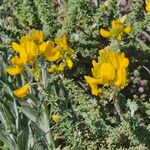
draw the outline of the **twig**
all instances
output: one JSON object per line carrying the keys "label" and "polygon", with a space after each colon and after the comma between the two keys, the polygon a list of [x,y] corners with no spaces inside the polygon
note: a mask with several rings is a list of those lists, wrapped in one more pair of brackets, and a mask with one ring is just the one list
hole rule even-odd
{"label": "twig", "polygon": [[143,68],[150,74],[150,70],[145,66],[143,64]]}
{"label": "twig", "polygon": [[113,96],[114,102],[114,106],[119,116],[122,121],[125,120],[126,122],[126,119],[123,114],[121,109],[118,103],[118,98],[117,93],[114,93],[114,98]]}
{"label": "twig", "polygon": [[46,132],[40,137],[35,141],[32,147],[32,150],[34,148],[35,144],[43,138],[50,132],[52,131],[50,130]]}

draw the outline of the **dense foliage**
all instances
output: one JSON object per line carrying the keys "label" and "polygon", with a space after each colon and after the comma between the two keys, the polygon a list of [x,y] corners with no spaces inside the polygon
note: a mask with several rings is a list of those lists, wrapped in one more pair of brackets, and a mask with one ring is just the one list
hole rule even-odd
{"label": "dense foliage", "polygon": [[[106,1],[100,0],[62,0],[59,4],[59,0],[16,0],[2,0],[0,3],[0,145],[2,150],[39,150],[43,149],[86,150],[107,149],[105,150],[117,149],[122,150],[126,149],[137,150],[146,150],[150,149],[150,94],[150,64],[149,60],[150,56],[150,24],[149,1],[141,0],[133,0],[127,4],[120,0],[110,0]],[[49,53],[44,54],[44,58],[37,55],[33,57],[39,60],[28,65],[29,59],[25,61],[24,66],[26,71],[10,76],[8,69],[12,64],[12,57],[19,55],[13,50],[12,42],[19,43],[21,38],[25,35],[31,34],[34,29],[42,31],[45,35],[44,42],[50,41],[54,41],[54,49],[61,49],[59,58],[55,57],[54,63]],[[93,94],[91,90],[93,89],[93,80],[87,83],[85,78],[88,76],[96,78],[96,74],[99,69],[98,63],[103,64],[100,51],[105,48],[114,51],[115,58],[121,59],[118,64],[116,69],[113,61],[109,61],[105,62],[106,69],[101,70],[101,74],[100,78],[104,77],[102,81],[95,82],[94,89],[97,92],[102,87],[105,92]],[[25,88],[25,95],[18,96],[13,92],[29,82],[33,85]],[[119,67],[124,70],[124,75],[119,76],[111,72],[117,72]],[[68,44],[62,44],[63,40],[61,38],[66,36]],[[64,68],[58,68],[58,65],[64,63]],[[35,71],[31,73],[30,70],[34,66]],[[70,55],[67,54],[69,50],[74,52]],[[55,65],[55,71],[49,68]],[[45,52],[46,46],[40,48]],[[120,67],[123,61],[126,66]],[[96,68],[93,74],[92,67]],[[61,53],[64,48],[66,52]],[[114,20],[116,24],[113,27]],[[118,23],[118,27],[114,29]],[[34,50],[36,46],[32,46]],[[119,79],[118,83],[115,79]]]}

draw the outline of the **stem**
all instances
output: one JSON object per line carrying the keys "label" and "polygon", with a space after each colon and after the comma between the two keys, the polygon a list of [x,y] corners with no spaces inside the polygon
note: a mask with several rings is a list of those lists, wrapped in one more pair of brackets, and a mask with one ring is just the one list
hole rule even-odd
{"label": "stem", "polygon": [[50,125],[50,114],[48,110],[47,106],[45,106],[45,111],[44,109],[43,115],[45,127],[45,133],[48,133],[46,135],[46,139],[48,143],[50,150],[54,150],[55,148],[54,142],[51,130]]}
{"label": "stem", "polygon": [[114,104],[114,106],[122,122],[123,121],[125,120],[126,122],[126,120],[121,109],[119,103],[118,105],[119,100],[118,97],[118,93],[117,92],[113,94]]}

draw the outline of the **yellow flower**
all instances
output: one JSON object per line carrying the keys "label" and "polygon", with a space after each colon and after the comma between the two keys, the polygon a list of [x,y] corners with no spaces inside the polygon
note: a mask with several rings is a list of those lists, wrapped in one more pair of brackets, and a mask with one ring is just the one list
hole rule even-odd
{"label": "yellow flower", "polygon": [[19,65],[21,65],[29,63],[37,58],[39,51],[38,45],[32,40],[31,41],[31,36],[30,38],[27,34],[26,36],[23,36],[20,41],[20,46],[18,43],[14,42],[12,42],[12,46],[13,50],[17,52],[18,54],[18,56],[13,57],[11,60],[12,64]]}
{"label": "yellow flower", "polygon": [[37,58],[38,54],[38,46],[32,41],[26,41],[26,42],[20,45],[20,49],[19,54],[20,58],[19,56],[20,61],[18,60],[20,63],[22,60],[23,64],[26,64],[31,62]]}
{"label": "yellow flower", "polygon": [[65,35],[60,38],[55,38],[55,43],[60,46],[66,48],[68,47],[67,38],[67,36]]}
{"label": "yellow flower", "polygon": [[67,58],[66,63],[69,69],[71,69],[73,67],[73,63],[71,59],[69,58]]}
{"label": "yellow flower", "polygon": [[12,42],[12,49],[17,52],[21,51],[20,50],[20,45],[18,43],[14,42]]}
{"label": "yellow flower", "polygon": [[125,35],[130,33],[131,31],[131,27],[128,25],[127,27],[124,23],[124,21],[126,17],[122,17],[122,18],[114,20],[111,22],[111,29],[109,31],[102,28],[100,29],[100,33],[103,37],[116,39],[120,41],[122,40]]}
{"label": "yellow flower", "polygon": [[27,42],[26,45],[25,50],[28,56],[28,58],[27,62],[31,61],[36,58],[37,58],[38,54],[38,46],[34,43],[36,42],[31,41],[29,42]]}
{"label": "yellow flower", "polygon": [[92,94],[96,96],[102,94],[102,88],[99,88],[98,85],[100,85],[100,81],[97,79],[87,76],[85,76],[85,78],[87,82],[90,86],[91,88]]}
{"label": "yellow flower", "polygon": [[146,0],[146,10],[149,14],[150,12],[150,0]]}
{"label": "yellow flower", "polygon": [[33,30],[31,33],[31,38],[35,43],[39,45],[40,43],[41,45],[43,41],[45,36],[43,32],[38,30]]}
{"label": "yellow flower", "polygon": [[61,119],[60,115],[56,114],[54,114],[53,116],[52,114],[52,119],[53,119],[55,123],[60,123],[61,121]]}
{"label": "yellow flower", "polygon": [[19,98],[24,98],[28,93],[30,86],[29,82],[28,84],[27,84],[20,88],[14,91],[14,95]]}
{"label": "yellow flower", "polygon": [[112,81],[113,79],[114,81],[115,75],[115,69],[111,63],[102,63],[100,69],[100,83],[104,85],[110,84],[108,83]]}
{"label": "yellow flower", "polygon": [[60,63],[57,69],[57,70],[61,72],[62,71],[64,71],[65,65],[62,63]]}
{"label": "yellow flower", "polygon": [[15,65],[23,65],[24,63],[22,59],[20,59],[17,55],[15,56],[11,59],[11,63]]}
{"label": "yellow flower", "polygon": [[118,87],[122,89],[126,86],[126,72],[125,68],[121,69],[118,69],[116,74],[115,85],[117,87]]}
{"label": "yellow flower", "polygon": [[104,37],[109,37],[110,36],[110,32],[102,28],[100,30],[100,34]]}
{"label": "yellow flower", "polygon": [[130,26],[126,26],[124,29],[124,32],[128,34],[131,32],[131,27]]}
{"label": "yellow flower", "polygon": [[103,88],[99,88],[99,85],[104,86],[102,85],[107,86],[114,87],[123,89],[126,85],[126,68],[128,67],[129,63],[129,62],[128,58],[126,58],[124,53],[121,53],[121,54],[111,50],[107,49],[103,49],[99,51],[98,63],[94,59],[92,62],[93,65],[92,72],[93,77],[89,77],[85,76],[85,78],[91,89],[93,95],[98,95],[98,93],[101,93]]}
{"label": "yellow flower", "polygon": [[52,65],[48,71],[51,73],[56,73],[57,71],[57,66],[56,65]]}
{"label": "yellow flower", "polygon": [[60,51],[54,48],[54,43],[51,41],[46,41],[48,42],[44,42],[40,47],[41,54],[42,53],[44,53],[44,55],[48,61],[56,61],[61,58],[61,56]]}
{"label": "yellow flower", "polygon": [[59,65],[52,65],[49,70],[50,73],[58,73],[64,71],[65,66],[64,63],[60,63]]}
{"label": "yellow flower", "polygon": [[7,68],[6,70],[9,74],[15,76],[13,75],[17,75],[23,72],[24,70],[24,68],[23,67],[15,66],[17,67]]}
{"label": "yellow flower", "polygon": [[68,46],[67,37],[65,34],[64,36],[63,36],[60,38],[55,38],[55,42],[57,45],[57,49],[61,49],[61,53],[64,53],[65,52],[70,56],[74,54],[74,50],[73,50]]}

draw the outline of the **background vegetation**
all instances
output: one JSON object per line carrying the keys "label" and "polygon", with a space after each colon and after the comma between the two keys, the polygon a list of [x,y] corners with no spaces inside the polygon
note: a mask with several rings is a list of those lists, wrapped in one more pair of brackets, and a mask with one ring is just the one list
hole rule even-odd
{"label": "background vegetation", "polygon": [[[108,0],[108,7],[102,1],[80,0],[62,0],[60,6],[53,0],[10,0],[6,1],[2,0],[0,3],[0,141],[1,149],[19,150],[36,149],[34,150],[49,149],[80,150],[113,149],[126,150],[124,149],[139,150],[146,150],[150,149],[150,105],[149,101],[150,85],[150,64],[149,60],[150,56],[150,15],[145,10],[145,0],[132,0],[131,4],[124,4],[116,0]],[[29,32],[32,28],[44,31],[47,39],[61,36],[67,33],[70,47],[76,51],[76,56],[74,62],[74,68],[70,71],[66,70],[63,77],[62,75],[47,77],[43,77],[42,81],[47,81],[48,90],[49,96],[45,98],[45,95],[38,92],[36,88],[32,88],[30,96],[23,101],[16,98],[12,92],[16,87],[23,85],[25,79],[24,76],[10,77],[5,70],[8,66],[13,53],[11,49],[11,42],[16,41],[23,35]],[[118,101],[114,102],[109,97],[103,98],[92,96],[89,88],[84,78],[84,75],[90,75],[92,65],[91,60],[96,58],[99,49],[103,48],[111,43],[99,34],[99,29],[102,27],[110,28],[110,23],[113,19],[121,17],[123,14],[127,14],[126,23],[132,25],[132,31],[119,48],[126,53],[130,60],[130,64],[128,72],[128,86],[120,92]],[[53,120],[49,118],[43,118],[44,114],[41,105],[43,101],[47,104],[47,110],[50,111],[50,116],[53,114],[59,114],[61,117],[61,122],[57,123]],[[55,147],[48,143],[46,137],[51,130],[54,140]],[[29,100],[33,101],[35,105],[29,104]],[[115,50],[119,45],[113,45]],[[50,119],[50,124],[45,123]]]}

